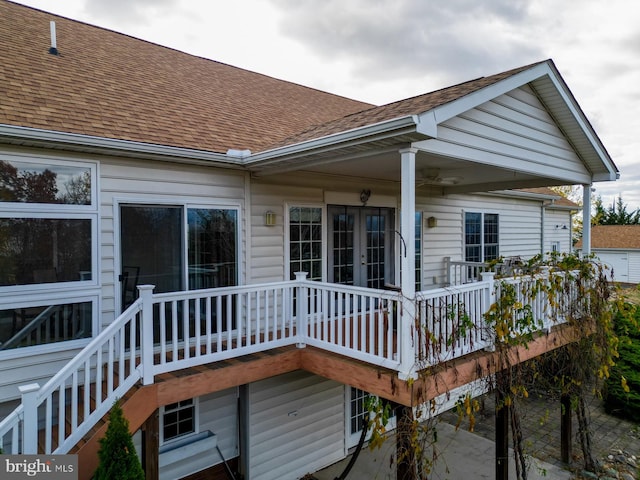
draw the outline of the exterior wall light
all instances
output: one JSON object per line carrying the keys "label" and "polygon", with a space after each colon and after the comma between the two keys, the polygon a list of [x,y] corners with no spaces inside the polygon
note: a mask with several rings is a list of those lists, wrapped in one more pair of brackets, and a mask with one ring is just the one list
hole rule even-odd
{"label": "exterior wall light", "polygon": [[264,224],[267,226],[275,226],[276,224],[276,213],[272,211],[269,211],[265,212]]}

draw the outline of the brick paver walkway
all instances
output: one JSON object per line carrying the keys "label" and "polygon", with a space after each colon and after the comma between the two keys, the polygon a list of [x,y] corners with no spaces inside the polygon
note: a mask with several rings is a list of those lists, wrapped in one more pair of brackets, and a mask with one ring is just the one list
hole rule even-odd
{"label": "brick paver walkway", "polygon": [[[536,458],[558,466],[567,467],[561,462],[560,449],[560,400],[541,395],[531,394],[521,410],[523,433],[527,453]],[[606,414],[603,409],[601,400],[593,399],[589,403],[592,431],[592,449],[594,458],[602,462],[612,451],[621,450],[640,458],[640,425]],[[493,396],[489,394],[481,398],[483,407],[476,417],[477,422],[474,433],[491,440],[495,440],[495,421]],[[572,449],[573,457],[572,468],[581,468],[582,455],[577,436],[578,425],[574,413],[573,422],[574,439]],[[443,420],[455,424],[457,418],[451,411],[442,415]],[[461,428],[468,427],[463,424]]]}

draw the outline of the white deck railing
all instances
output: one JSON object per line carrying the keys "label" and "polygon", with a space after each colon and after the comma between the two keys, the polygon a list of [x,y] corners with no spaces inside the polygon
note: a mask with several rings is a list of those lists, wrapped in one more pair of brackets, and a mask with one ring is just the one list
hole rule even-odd
{"label": "white deck railing", "polygon": [[[417,293],[415,303],[396,292],[308,281],[301,275],[295,281],[170,293],[152,294],[152,286],[140,286],[140,298],[102,332],[42,388],[35,384],[22,387],[22,404],[0,423],[0,447],[7,453],[66,453],[107,413],[116,399],[121,397],[138,382],[152,384],[155,376],[163,373],[237,357],[288,345],[309,345],[403,373],[464,355],[492,345],[492,336],[487,330],[483,317],[499,292],[491,273],[485,273],[480,282]],[[552,314],[543,295],[527,298],[523,293],[522,302],[533,302],[534,313],[549,327]],[[523,277],[505,280],[519,283],[519,289],[525,293]],[[416,318],[403,318],[402,312],[413,311],[415,306]],[[413,365],[403,365],[403,358],[411,361]]]}

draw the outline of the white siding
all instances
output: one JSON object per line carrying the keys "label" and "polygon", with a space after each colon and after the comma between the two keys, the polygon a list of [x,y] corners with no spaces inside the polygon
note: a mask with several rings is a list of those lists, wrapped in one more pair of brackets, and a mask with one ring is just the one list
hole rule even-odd
{"label": "white siding", "polygon": [[344,388],[341,384],[299,371],[250,384],[249,389],[249,467],[248,478],[252,480],[292,480],[336,462],[345,456],[345,415]]}
{"label": "white siding", "polygon": [[628,281],[631,283],[640,283],[640,252],[636,251],[628,251]]}
{"label": "white siding", "polygon": [[421,142],[421,149],[435,153],[478,161],[479,162],[528,172],[565,178],[568,172],[579,178],[586,173],[585,167],[552,118],[530,88],[526,85],[443,122],[438,127],[437,138]]}
{"label": "white siding", "polygon": [[[233,388],[199,397],[199,432],[212,431],[217,437],[217,443],[226,461],[239,456],[237,390]],[[183,471],[188,470],[192,473],[223,462],[218,453],[215,449],[206,455],[200,455],[191,459],[193,465],[198,465],[197,469],[191,468],[187,465],[182,465],[179,477],[186,475]],[[139,429],[133,436],[134,445],[140,459],[142,459],[142,435]],[[176,479],[175,470],[166,468],[160,470],[160,479]]]}
{"label": "white siding", "polygon": [[[442,197],[419,198],[416,208],[423,212],[423,255],[424,287],[428,288],[444,284],[445,280],[444,258],[449,257],[456,262],[464,259],[464,211],[474,212],[495,213],[499,214],[499,254],[504,257],[517,256],[527,259],[541,252],[541,202],[500,196],[478,195],[452,196]],[[431,215],[437,219],[437,226],[429,229],[424,223]]]}
{"label": "white siding", "polygon": [[552,252],[552,245],[555,241],[559,243],[559,251],[564,252],[570,252],[572,245],[571,214],[565,210],[558,210],[546,209],[545,214],[545,232],[544,253]]}

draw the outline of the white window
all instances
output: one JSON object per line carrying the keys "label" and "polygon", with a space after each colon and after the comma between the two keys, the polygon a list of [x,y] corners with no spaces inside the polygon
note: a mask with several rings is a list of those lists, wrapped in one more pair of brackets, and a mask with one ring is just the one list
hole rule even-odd
{"label": "white window", "polygon": [[93,336],[98,295],[97,254],[97,236],[98,212],[96,187],[97,181],[97,164],[81,162],[68,162],[55,159],[37,159],[14,156],[0,156],[0,356],[6,359],[6,353],[19,348],[86,339]]}
{"label": "white window", "polygon": [[198,403],[197,399],[189,399],[174,403],[161,408],[160,421],[161,443],[165,443],[191,434],[198,433]]}
{"label": "white window", "polygon": [[289,210],[289,253],[290,279],[295,279],[295,272],[308,272],[307,279],[322,281],[323,252],[322,237],[322,208],[318,207],[304,207],[292,206]]}
{"label": "white window", "polygon": [[499,214],[470,212],[465,212],[464,239],[465,257],[465,261],[472,262],[487,262],[499,258]]}

